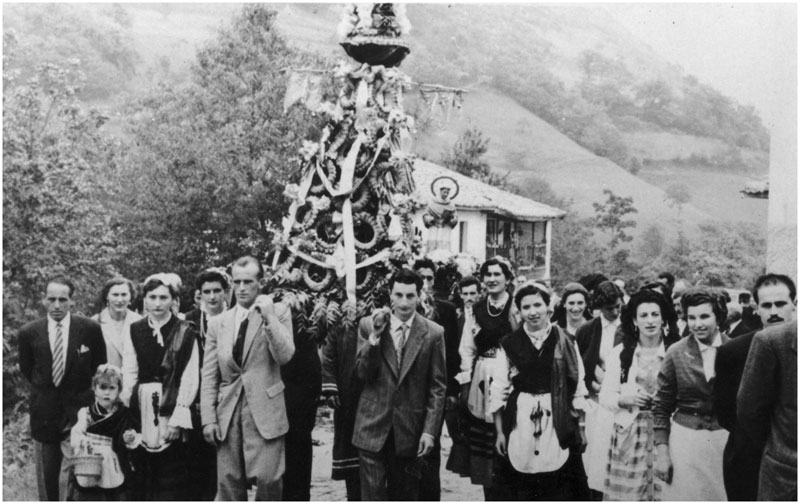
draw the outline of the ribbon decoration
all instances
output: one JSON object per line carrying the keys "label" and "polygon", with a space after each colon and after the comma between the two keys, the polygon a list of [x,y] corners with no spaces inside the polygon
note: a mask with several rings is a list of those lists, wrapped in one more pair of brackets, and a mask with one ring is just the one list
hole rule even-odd
{"label": "ribbon decoration", "polygon": [[[326,263],[296,248],[295,246],[290,245],[286,248],[294,254],[308,262],[321,267],[329,269],[335,269],[334,265]],[[384,260],[390,256],[390,248],[385,248],[374,255],[355,265],[356,270],[376,263]]]}
{"label": "ribbon decoration", "polygon": [[[387,140],[388,135],[384,135],[378,142],[374,156],[368,168],[363,177],[359,178],[357,182],[352,183],[352,179],[355,163],[350,173],[351,187],[345,190],[342,183],[339,189],[335,189],[325,175],[319,162],[319,157],[317,157],[315,169],[321,180],[325,188],[329,193],[333,197],[348,195],[355,191],[368,177],[371,170],[374,166],[381,151],[382,151]],[[348,158],[354,153],[355,143],[348,153]],[[345,166],[343,166],[341,180],[343,183],[345,172]],[[358,150],[355,150],[355,158],[357,158]]]}

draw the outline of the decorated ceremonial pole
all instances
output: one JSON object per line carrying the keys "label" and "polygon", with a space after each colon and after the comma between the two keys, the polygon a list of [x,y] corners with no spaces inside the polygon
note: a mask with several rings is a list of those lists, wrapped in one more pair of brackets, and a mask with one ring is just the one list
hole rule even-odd
{"label": "decorated ceremonial pole", "polygon": [[341,88],[335,103],[322,104],[319,109],[329,117],[318,142],[306,142],[301,153],[304,160],[299,184],[288,185],[285,192],[291,203],[281,232],[277,234],[271,255],[274,283],[292,307],[296,322],[313,337],[321,341],[326,331],[352,327],[357,320],[385,302],[378,299],[387,280],[396,269],[409,264],[422,250],[421,240],[415,234],[412,217],[421,205],[414,196],[413,161],[410,150],[413,119],[403,111],[403,96],[411,80],[397,68],[409,52],[405,37],[411,29],[403,7],[390,4],[358,4],[347,7],[339,27],[340,43],[355,63],[340,65],[335,73]]}

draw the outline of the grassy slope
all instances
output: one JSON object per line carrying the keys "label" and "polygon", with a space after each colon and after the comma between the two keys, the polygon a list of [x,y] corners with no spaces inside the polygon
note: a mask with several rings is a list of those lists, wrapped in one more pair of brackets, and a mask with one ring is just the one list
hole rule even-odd
{"label": "grassy slope", "polygon": [[[622,196],[632,196],[638,210],[638,230],[642,231],[654,222],[662,225],[669,236],[678,229],[678,212],[664,204],[663,188],[676,180],[672,172],[647,168],[636,178],[616,165],[585,150],[512,100],[490,89],[479,89],[466,95],[463,112],[452,117],[445,128],[426,135],[417,135],[415,150],[435,162],[444,150],[450,148],[470,121],[491,139],[488,159],[494,170],[502,172],[511,171],[513,180],[523,183],[527,174],[532,173],[545,179],[559,195],[573,199],[575,209],[583,216],[593,216],[592,202],[603,200],[602,190],[607,187]],[[137,47],[149,62],[155,62],[160,56],[168,56],[174,73],[179,73],[192,61],[196,46],[214,35],[215,29],[239,8],[235,4],[217,8],[191,9],[186,6],[175,6],[175,12],[165,15],[142,5],[132,10]],[[765,221],[765,202],[743,199],[738,191],[747,179],[742,175],[724,175],[706,171],[683,168],[680,172],[683,181],[692,191],[694,205],[685,207],[681,216],[684,222],[692,223],[708,219]],[[341,11],[340,5],[274,4],[278,12],[277,27],[296,47],[343,59],[347,58],[336,42],[336,27]],[[667,133],[633,133],[627,135],[632,154],[655,159],[669,159],[677,156],[687,157],[693,153],[712,155],[724,149],[720,141]],[[567,52],[570,44],[559,39],[560,50]],[[615,45],[624,46],[625,42],[608,38]],[[598,26],[592,26],[591,33],[599,32]],[[414,52],[408,61],[413,62]]]}
{"label": "grassy slope", "polygon": [[[612,162],[594,155],[576,144],[548,124],[504,96],[489,90],[480,90],[467,95],[462,114],[452,119],[445,129],[426,135],[418,135],[416,146],[418,152],[425,153],[433,160],[437,159],[444,148],[453,144],[458,134],[471,123],[477,126],[490,140],[487,158],[493,168],[501,172],[511,171],[511,179],[524,184],[527,176],[533,174],[546,180],[558,195],[573,199],[573,207],[581,216],[594,216],[592,203],[605,200],[602,190],[607,187],[620,196],[632,196],[639,213],[634,217],[638,222],[637,231],[643,231],[651,224],[661,224],[667,236],[674,235],[678,228],[678,211],[664,204],[664,190],[632,175]],[[681,216],[686,223],[698,222],[716,217],[691,205],[686,205]],[[511,164],[521,158],[528,167]]]}

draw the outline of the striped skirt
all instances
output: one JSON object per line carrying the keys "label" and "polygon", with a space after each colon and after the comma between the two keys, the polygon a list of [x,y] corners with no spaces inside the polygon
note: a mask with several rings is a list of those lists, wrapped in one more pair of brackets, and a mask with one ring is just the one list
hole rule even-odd
{"label": "striped skirt", "polygon": [[652,411],[641,411],[632,424],[625,428],[615,424],[608,456],[604,489],[604,500],[613,501],[657,501],[661,499],[662,482],[654,477],[654,471],[656,455],[654,444]]}

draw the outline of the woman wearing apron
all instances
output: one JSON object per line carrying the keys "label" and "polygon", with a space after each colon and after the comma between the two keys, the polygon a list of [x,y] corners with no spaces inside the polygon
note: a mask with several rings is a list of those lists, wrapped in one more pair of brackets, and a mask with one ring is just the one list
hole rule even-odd
{"label": "woman wearing apron", "polygon": [[189,483],[189,456],[186,448],[192,426],[191,407],[199,390],[199,352],[194,324],[179,319],[172,313],[172,306],[178,295],[176,288],[159,278],[151,278],[143,287],[144,302],[149,316],[131,325],[131,337],[126,343],[123,356],[123,401],[129,401],[131,410],[141,421],[142,443],[136,454],[138,473],[133,498],[139,500],[186,500],[192,495]]}

